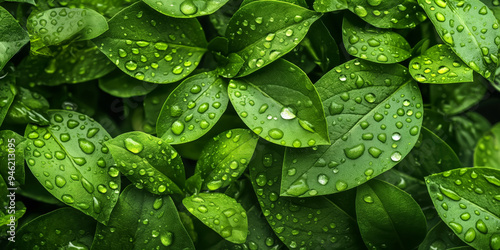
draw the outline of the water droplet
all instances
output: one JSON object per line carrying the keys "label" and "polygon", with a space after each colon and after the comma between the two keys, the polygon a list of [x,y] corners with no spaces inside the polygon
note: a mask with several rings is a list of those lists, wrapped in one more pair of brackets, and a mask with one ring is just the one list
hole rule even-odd
{"label": "water droplet", "polygon": [[473,228],[469,228],[466,232],[464,238],[465,241],[470,243],[470,242],[474,241],[476,237],[476,233],[474,229]]}
{"label": "water droplet", "polygon": [[277,140],[282,138],[284,136],[283,131],[277,128],[274,128],[268,131],[268,135],[273,139]]}
{"label": "water droplet", "polygon": [[307,184],[307,180],[304,178],[299,178],[299,179],[293,182],[290,186],[286,192],[291,195],[294,196],[299,196],[309,191],[309,187]]}
{"label": "water droplet", "polygon": [[356,159],[360,157],[364,152],[365,148],[364,144],[358,144],[360,145],[352,146],[354,147],[344,149],[344,152],[347,158],[352,159]]}
{"label": "water droplet", "polygon": [[130,60],[131,61],[127,61],[125,64],[125,66],[127,69],[132,71],[137,69],[137,63],[134,61]]}
{"label": "water droplet", "polygon": [[180,135],[183,131],[185,127],[184,123],[183,123],[179,121],[175,121],[172,125],[171,129],[174,134],[176,135]]}
{"label": "water droplet", "polygon": [[143,145],[140,143],[131,138],[126,138],[124,141],[125,147],[126,149],[135,154],[136,154],[140,153],[143,149]]}
{"label": "water droplet", "polygon": [[365,202],[370,204],[374,202],[374,201],[373,197],[369,195],[365,195],[363,198],[363,199]]}
{"label": "water droplet", "polygon": [[326,185],[328,183],[329,179],[329,177],[324,174],[320,174],[319,176],[318,174],[318,183],[322,185]]}
{"label": "water droplet", "polygon": [[346,190],[348,186],[347,183],[339,180],[339,181],[336,182],[336,187],[337,191],[341,191]]}
{"label": "water droplet", "polygon": [[356,13],[359,17],[363,17],[362,18],[367,16],[368,12],[366,10],[363,6],[356,6],[354,9],[355,15]]}
{"label": "water droplet", "polygon": [[62,194],[61,200],[62,198],[63,202],[70,204],[74,203],[74,200],[72,196],[68,194],[64,194],[63,196]]}
{"label": "water droplet", "polygon": [[66,182],[66,180],[63,176],[59,175],[56,175],[55,179],[55,183],[57,187],[61,188],[65,186]]}
{"label": "water droplet", "polygon": [[282,118],[286,120],[290,120],[296,118],[295,112],[296,111],[289,107],[283,107],[280,114]]}
{"label": "water droplet", "polygon": [[185,0],[185,1],[181,3],[180,7],[180,11],[185,15],[191,15],[195,14],[198,10],[197,6],[190,0]]}
{"label": "water droplet", "polygon": [[443,187],[443,186],[440,185],[439,188],[442,194],[455,201],[457,201],[461,200],[461,198],[458,194],[451,190]]}
{"label": "water droplet", "polygon": [[162,234],[160,238],[161,242],[163,245],[168,247],[168,246],[172,245],[173,241],[173,233],[168,231],[163,234]]}
{"label": "water droplet", "polygon": [[391,160],[395,162],[397,162],[401,160],[402,158],[402,156],[400,152],[397,151],[395,152],[391,155]]}
{"label": "water droplet", "polygon": [[329,109],[330,115],[334,115],[342,113],[342,112],[344,109],[344,105],[335,103],[336,102],[332,102],[329,107]]}
{"label": "water droplet", "polygon": [[82,151],[87,154],[91,154],[93,153],[95,149],[95,145],[91,142],[85,139],[82,138],[78,140],[79,142],[79,146]]}

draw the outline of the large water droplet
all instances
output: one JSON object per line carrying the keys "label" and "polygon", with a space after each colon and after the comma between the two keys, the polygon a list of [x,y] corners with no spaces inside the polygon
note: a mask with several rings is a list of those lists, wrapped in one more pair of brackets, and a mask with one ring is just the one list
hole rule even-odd
{"label": "large water droplet", "polygon": [[288,120],[290,120],[296,118],[296,114],[295,116],[296,111],[289,107],[283,107],[281,110],[280,115],[283,119]]}
{"label": "large water droplet", "polygon": [[185,0],[185,1],[181,3],[180,7],[180,11],[185,15],[191,15],[195,14],[198,10],[197,6],[191,1],[193,0]]}
{"label": "large water droplet", "polygon": [[131,138],[126,138],[124,141],[125,147],[126,149],[135,154],[136,154],[140,153],[143,149],[143,145],[140,143]]}
{"label": "large water droplet", "polygon": [[80,140],[79,138],[79,146],[82,151],[87,154],[91,154],[93,153],[95,149],[95,145],[91,142],[85,139],[81,138]]}
{"label": "large water droplet", "polygon": [[345,155],[350,159],[356,159],[360,157],[364,152],[365,148],[365,145],[363,144],[359,144],[350,148],[345,148],[344,151]]}

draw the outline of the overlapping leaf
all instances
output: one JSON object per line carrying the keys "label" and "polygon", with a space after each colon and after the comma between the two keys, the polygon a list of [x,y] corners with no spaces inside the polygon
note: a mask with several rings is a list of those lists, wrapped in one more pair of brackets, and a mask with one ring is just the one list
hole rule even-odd
{"label": "overlapping leaf", "polygon": [[316,64],[320,67],[323,72],[327,72],[333,68],[333,67],[338,65],[340,60],[339,49],[336,42],[328,29],[325,25],[323,21],[317,21],[311,25],[306,37],[300,44],[305,47],[310,56]]}
{"label": "overlapping leaf", "polygon": [[0,71],[7,63],[29,40],[29,36],[27,32],[18,24],[16,20],[7,10],[0,6],[0,64]]}
{"label": "overlapping leaf", "polygon": [[24,154],[25,148],[28,142],[24,137],[12,131],[8,130],[2,130],[0,133],[0,160],[4,163],[0,169],[0,173],[2,177],[6,180],[10,187],[18,186],[18,184],[25,184]]}
{"label": "overlapping leaf", "polygon": [[8,112],[6,118],[9,122],[14,123],[23,124],[30,123],[34,123],[40,125],[48,125],[47,111],[49,107],[49,104],[46,98],[38,93],[22,87],[18,87],[16,91],[14,91],[12,84],[11,91],[17,92]]}
{"label": "overlapping leaf", "polygon": [[[14,98],[17,93],[17,89],[16,89],[14,84],[15,82],[15,78],[11,75],[5,75],[7,76],[3,76],[0,80],[0,125],[2,124],[12,103],[14,100]],[[5,71],[0,71],[3,72]],[[12,73],[7,73],[10,74]]]}
{"label": "overlapping leaf", "polygon": [[348,8],[348,5],[347,0],[315,0],[313,6],[315,11],[322,12],[327,12],[343,10]]}
{"label": "overlapping leaf", "polygon": [[174,17],[179,18],[189,18],[206,15],[212,14],[228,2],[230,0],[203,0],[199,1],[191,0],[145,0],[144,2],[146,3],[156,10],[165,15]]}
{"label": "overlapping leaf", "polygon": [[328,146],[322,146],[306,149],[294,149],[288,148],[285,157],[281,187],[281,194],[289,196],[304,196],[331,194],[349,189],[359,185],[391,168],[399,162],[410,152],[417,140],[421,128],[423,111],[422,98],[417,84],[411,79],[406,68],[399,65],[383,65],[357,60],[353,60],[335,68],[323,76],[315,85],[319,92],[323,103],[329,128],[329,134],[332,144]]}
{"label": "overlapping leaf", "polygon": [[456,247],[465,245],[465,243],[460,240],[454,233],[444,222],[440,221],[438,224],[429,230],[427,235],[423,242],[419,246],[418,250],[426,250],[434,248],[437,249],[451,249],[451,247]]}
{"label": "overlapping leaf", "polygon": [[500,124],[496,124],[485,134],[482,137],[478,142],[475,149],[474,154],[474,166],[483,166],[495,168],[500,169]]}
{"label": "overlapping leaf", "polygon": [[111,94],[111,95],[123,98],[145,95],[149,93],[154,90],[158,85],[138,80],[122,73],[121,71],[116,71],[111,74],[103,77],[99,79],[99,88],[107,93]]}
{"label": "overlapping leaf", "polygon": [[476,79],[472,82],[452,84],[440,85],[435,84],[430,86],[430,97],[432,105],[438,110],[439,110],[446,114],[453,115],[460,113],[478,104],[484,97],[487,91],[487,85],[484,84],[481,77],[476,77]]}

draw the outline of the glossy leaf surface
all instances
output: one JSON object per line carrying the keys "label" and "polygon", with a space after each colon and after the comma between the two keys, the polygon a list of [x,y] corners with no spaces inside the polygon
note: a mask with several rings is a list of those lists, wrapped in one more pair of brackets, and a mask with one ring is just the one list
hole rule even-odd
{"label": "glossy leaf surface", "polygon": [[436,249],[451,249],[451,247],[456,247],[465,245],[465,243],[460,240],[455,234],[444,222],[440,221],[436,226],[429,230],[427,235],[423,242],[420,245],[418,249],[421,250],[426,250],[435,248]]}
{"label": "glossy leaf surface", "polygon": [[[230,100],[238,114],[248,127],[261,137],[274,143],[290,147],[309,147],[317,145],[325,145],[329,143],[324,115],[323,107],[315,87],[304,72],[294,65],[284,60],[280,60],[261,70],[258,74],[251,75],[244,78],[231,80],[228,90]],[[283,91],[287,91],[288,95],[283,95]]]}
{"label": "glossy leaf surface", "polygon": [[47,111],[49,107],[48,100],[38,93],[22,87],[19,87],[15,92],[17,92],[8,112],[6,118],[9,122],[13,123],[24,124],[29,123],[33,123],[41,125],[48,125]]}
{"label": "glossy leaf surface", "polygon": [[487,91],[487,86],[480,80],[484,79],[480,77],[476,77],[475,81],[472,82],[451,84],[444,84],[440,85],[436,84],[430,86],[430,95],[432,106],[446,114],[453,115],[460,113],[478,104],[484,97]]}
{"label": "glossy leaf surface", "polygon": [[500,169],[500,124],[496,124],[485,134],[482,137],[478,142],[475,149],[474,154],[474,166],[483,166],[495,168]]}
{"label": "glossy leaf surface", "polygon": [[4,67],[11,58],[29,41],[29,37],[27,32],[18,24],[16,20],[7,10],[0,6],[0,21],[3,25],[0,25],[0,71]]}
{"label": "glossy leaf surface", "polygon": [[283,171],[283,177],[281,185],[281,194],[288,196],[309,196],[313,193],[319,195],[335,193],[357,186],[393,167],[407,155],[416,143],[422,122],[423,111],[421,94],[416,84],[407,73],[407,69],[399,65],[383,65],[357,60],[353,60],[335,68],[323,76],[315,85],[323,102],[325,112],[332,144],[328,146],[320,146],[316,148],[302,149],[287,149]]}
{"label": "glossy leaf surface", "polygon": [[4,76],[3,79],[0,79],[0,125],[2,124],[13,101],[15,96],[18,92],[14,85],[15,81],[14,77],[12,76]]}
{"label": "glossy leaf surface", "polygon": [[341,10],[349,8],[348,7],[347,0],[315,0],[313,6],[315,11],[320,12],[328,12]]}
{"label": "glossy leaf surface", "polygon": [[228,2],[230,0],[203,0],[199,1],[189,0],[145,0],[144,2],[146,3],[156,10],[165,15],[174,17],[179,18],[189,18],[206,15],[212,14]]}
{"label": "glossy leaf surface", "polygon": [[117,97],[126,98],[136,96],[140,96],[145,95],[149,93],[155,89],[158,85],[142,81],[141,81],[124,74],[120,71],[116,71],[112,73],[99,79],[99,88],[105,92]]}
{"label": "glossy leaf surface", "polygon": [[2,130],[0,133],[0,160],[4,163],[0,169],[0,173],[4,180],[8,183],[10,187],[18,186],[20,184],[25,184],[24,154],[25,148],[29,142],[24,137],[12,131],[8,130]]}

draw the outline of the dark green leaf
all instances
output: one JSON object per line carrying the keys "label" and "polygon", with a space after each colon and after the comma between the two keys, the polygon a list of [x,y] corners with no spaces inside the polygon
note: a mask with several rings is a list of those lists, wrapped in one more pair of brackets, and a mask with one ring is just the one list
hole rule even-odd
{"label": "dark green leaf", "polygon": [[242,175],[251,159],[258,141],[258,137],[249,130],[243,129],[234,129],[221,133],[205,146],[197,163],[195,173],[200,173],[203,183],[202,189],[215,190],[228,186],[233,181],[237,179]]}
{"label": "dark green leaf", "polygon": [[497,0],[481,0],[481,2],[482,2],[492,10],[496,18],[499,19],[500,15],[500,2]]}
{"label": "dark green leaf", "polygon": [[485,166],[500,169],[500,123],[498,123],[490,129],[486,134],[484,134],[477,144],[474,153],[474,166]]}
{"label": "dark green leaf", "polygon": [[355,220],[348,215],[334,203],[324,197],[302,198],[303,199],[284,197],[280,197],[280,182],[284,152],[283,148],[273,144],[267,143],[258,146],[256,151],[254,160],[250,164],[250,178],[264,215],[279,239],[289,248],[315,248],[320,246],[325,249],[362,249],[363,245],[361,241]]}
{"label": "dark green leaf", "polygon": [[315,11],[320,12],[328,12],[341,10],[349,8],[348,7],[347,0],[315,0],[313,6]]}
{"label": "dark green leaf", "polygon": [[[11,181],[1,177],[0,178],[0,229],[3,233],[7,234],[10,240],[11,236],[15,241],[15,233],[15,228],[18,227],[17,221],[25,214],[26,208],[23,203],[19,201],[11,200],[12,198],[16,198],[15,190],[9,189],[15,186],[11,184],[6,184]],[[15,192],[13,196],[11,192]],[[14,235],[11,234],[14,233]]]}
{"label": "dark green leaf", "polygon": [[152,8],[165,15],[174,17],[179,18],[189,18],[206,15],[212,14],[228,2],[229,0],[169,0],[145,0],[143,1],[152,7]]}
{"label": "dark green leaf", "polygon": [[111,95],[123,98],[145,95],[149,93],[154,90],[158,85],[150,83],[144,81],[140,81],[136,79],[124,74],[120,71],[115,71],[114,73],[103,77],[99,79],[99,88],[105,92]]}
{"label": "dark green leaf", "polygon": [[13,101],[7,114],[7,120],[12,123],[24,124],[29,123],[33,123],[41,125],[48,125],[48,118],[46,113],[49,107],[48,101],[40,94],[21,87],[19,87],[17,93]]}
{"label": "dark green leaf", "polygon": [[25,183],[19,187],[16,191],[21,195],[28,198],[42,203],[51,204],[59,206],[64,206],[64,204],[46,190],[33,174],[31,171],[25,171]]}
{"label": "dark green leaf", "polygon": [[94,218],[101,223],[106,224],[119,195],[120,182],[118,170],[113,166],[114,162],[103,142],[110,139],[109,134],[97,123],[93,119],[79,113],[70,111],[49,111],[50,119],[50,125],[46,127],[39,127],[35,125],[28,125],[24,136],[30,139],[30,143],[25,151],[25,156],[30,169],[38,180],[53,196],[68,205],[73,207]]}
{"label": "dark green leaf", "polygon": [[24,137],[12,131],[8,130],[2,130],[0,133],[0,161],[3,163],[0,169],[0,173],[4,179],[8,183],[10,187],[18,186],[20,184],[25,184],[24,154],[25,148],[28,142]]}
{"label": "dark green leaf", "polygon": [[0,124],[1,126],[3,122],[7,115],[9,109],[11,105],[14,100],[16,93],[17,95],[17,90],[14,84],[15,80],[15,78],[8,73],[10,75],[1,76],[0,83]]}
{"label": "dark green leaf", "polygon": [[238,76],[245,76],[254,72],[283,56],[297,46],[306,35],[310,25],[322,15],[293,4],[277,1],[268,1],[266,0],[249,3],[238,10],[231,19],[226,31],[226,35],[229,40],[229,52],[238,54],[245,62]]}
{"label": "dark green leaf", "polygon": [[441,249],[448,249],[448,250],[452,247],[462,246],[465,245],[454,233],[444,222],[441,221],[428,232],[426,237],[417,250]]}
{"label": "dark green leaf", "polygon": [[405,60],[411,56],[411,47],[404,37],[393,31],[380,29],[368,25],[359,19],[351,15],[344,17],[342,26],[343,42],[347,52],[353,56],[370,61],[380,63],[387,64],[401,62]]}
{"label": "dark green leaf", "polygon": [[106,143],[120,172],[125,176],[140,189],[144,188],[151,193],[160,195],[171,194],[183,194],[183,190],[185,179],[184,166],[180,157],[177,153],[171,146],[161,139],[142,132],[136,131],[122,134]]}
{"label": "dark green leaf", "polygon": [[191,77],[183,81],[169,96],[165,102],[157,120],[156,126],[157,134],[168,143],[173,144],[177,144],[189,142],[198,139],[210,130],[220,118],[225,111],[229,101],[226,90],[226,84],[223,79],[218,77],[216,72],[205,72]]}
{"label": "dark green leaf", "polygon": [[321,69],[325,73],[333,68],[333,67],[338,65],[340,60],[339,50],[337,44],[327,28],[324,23],[320,20],[312,24],[305,39],[300,44],[305,47],[314,61]]}
{"label": "dark green leaf", "polygon": [[500,171],[496,169],[486,168],[462,168],[444,172],[426,177],[427,188],[438,213],[441,218],[455,233],[458,237],[469,245],[477,249],[500,249],[500,234],[497,232],[500,227],[500,196],[498,195],[500,188]]}
{"label": "dark green leaf", "polygon": [[150,133],[156,133],[156,124],[160,113],[162,108],[165,101],[171,93],[178,85],[174,83],[175,84],[162,85],[158,85],[155,90],[146,95],[144,99],[143,105],[144,109],[145,120],[146,126],[143,128],[145,132]]}
{"label": "dark green leaf", "polygon": [[0,71],[7,63],[29,40],[29,36],[27,32],[18,24],[16,20],[7,10],[0,6],[0,47]]}
{"label": "dark green leaf", "polygon": [[472,107],[482,100],[487,90],[487,86],[481,81],[483,78],[477,76],[474,82],[461,83],[441,85],[430,85],[430,92],[431,104],[437,109],[446,114],[452,115],[460,113]]}
{"label": "dark green leaf", "polygon": [[221,193],[201,193],[199,194],[184,198],[182,202],[189,212],[195,216],[206,225],[219,234],[225,239],[233,243],[238,244],[245,243],[248,232],[248,222],[246,213],[242,206],[234,199]]}
{"label": "dark green leaf", "polygon": [[[259,72],[244,78],[231,80],[228,90],[230,99],[235,109],[246,125],[263,138],[274,143],[290,147],[309,147],[317,145],[325,145],[329,144],[323,109],[318,93],[306,74],[296,66],[284,60],[279,60]],[[286,91],[286,95],[282,94]]]}
{"label": "dark green leaf", "polygon": [[479,0],[457,1],[448,1],[440,0],[436,1],[424,0],[418,0],[419,5],[423,8],[434,25],[440,37],[470,68],[479,73],[492,82],[495,77],[495,71],[498,66],[498,57],[500,38],[499,24],[492,11]]}
{"label": "dark green leaf", "polygon": [[109,222],[107,226],[99,224],[96,230],[96,237],[92,245],[92,249],[152,249],[157,248],[180,249],[194,249],[193,243],[182,223],[174,203],[169,196],[155,196],[149,193],[137,189],[130,185],[125,188],[118,200],[117,204],[112,213]]}
{"label": "dark green leaf", "polygon": [[124,7],[128,6],[132,3],[139,1],[137,0],[98,0],[100,1],[92,0],[73,0],[69,1],[65,0],[51,0],[49,1],[38,1],[36,8],[40,10],[47,10],[52,8],[61,7],[75,8],[88,9],[92,9],[109,18],[113,16]]}
{"label": "dark green leaf", "polygon": [[209,19],[219,35],[224,36],[226,32],[227,26],[230,20],[230,19],[238,9],[240,7],[242,0],[230,0],[223,6],[218,10],[209,16]]}
{"label": "dark green leaf", "polygon": [[425,238],[426,230],[426,221],[423,213],[416,201],[408,194],[393,186],[385,182],[375,179],[357,188],[356,201],[356,211],[359,227],[363,240],[368,248],[373,249],[385,248],[390,249],[413,249]]}
{"label": "dark green leaf", "polygon": [[407,69],[399,65],[384,65],[358,60],[353,60],[335,68],[323,76],[315,85],[323,102],[332,145],[306,149],[288,149],[285,157],[281,187],[281,194],[289,196],[306,196],[331,194],[355,187],[388,170],[398,163],[410,152],[417,140],[422,122],[422,99],[418,86],[410,77]]}
{"label": "dark green leaf", "polygon": [[411,195],[412,198],[421,206],[428,206],[433,205],[429,198],[428,192],[427,192],[423,178],[422,179],[418,179],[414,177],[407,174],[412,172],[405,172],[399,171],[393,168],[393,169],[389,170],[378,176],[377,175],[377,179],[387,182],[395,186],[405,192]]}
{"label": "dark green leaf", "polygon": [[206,51],[207,43],[198,19],[178,19],[165,16],[155,11],[144,3],[140,2],[122,10],[109,21],[109,30],[99,37],[93,40],[102,52],[123,71],[132,77],[149,82],[160,83],[169,83],[177,81],[187,76],[197,67],[201,58]]}
{"label": "dark green leaf", "polygon": [[[34,5],[36,4],[34,0],[6,0],[4,1],[11,2],[15,2],[24,3],[28,3]],[[0,2],[2,2],[1,0]]]}

